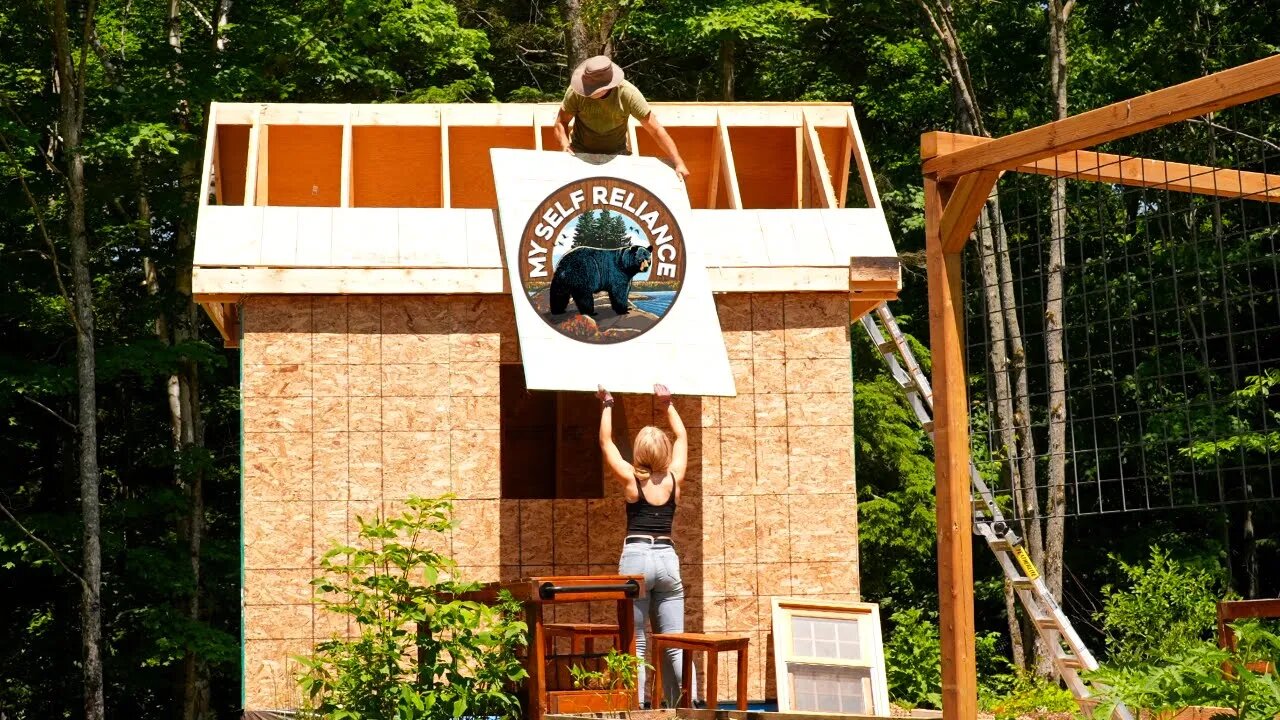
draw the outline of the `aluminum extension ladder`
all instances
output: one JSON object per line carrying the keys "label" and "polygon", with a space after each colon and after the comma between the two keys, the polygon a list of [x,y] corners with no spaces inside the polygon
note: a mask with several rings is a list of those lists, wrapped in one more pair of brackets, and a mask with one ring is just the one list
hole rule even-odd
{"label": "aluminum extension ladder", "polygon": [[[1097,670],[1098,664],[1053,597],[1025,549],[1022,539],[1011,524],[1005,520],[992,493],[971,460],[969,469],[972,486],[980,501],[974,505],[974,531],[985,540],[994,554],[1046,647],[1050,650],[1055,671],[1077,699],[1086,715],[1092,712],[1091,692],[1079,672]],[[883,302],[861,319],[861,323],[907,398],[918,420],[932,439],[934,433],[932,389],[887,305]],[[1133,720],[1128,708],[1118,704],[1114,712],[1115,720]]]}

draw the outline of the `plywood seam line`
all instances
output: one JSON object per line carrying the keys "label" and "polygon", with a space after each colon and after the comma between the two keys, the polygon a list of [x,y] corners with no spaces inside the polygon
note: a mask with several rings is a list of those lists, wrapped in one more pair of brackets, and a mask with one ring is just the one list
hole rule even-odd
{"label": "plywood seam line", "polygon": [[978,169],[1013,169],[1022,164],[1071,150],[1081,149],[1266,97],[1280,92],[1280,55],[1273,56],[1173,86],[999,138],[983,145],[932,158],[924,162],[924,172],[933,174],[940,180],[950,180]]}
{"label": "plywood seam line", "polygon": [[212,103],[210,107],[206,121],[207,127],[203,164],[201,172],[200,193],[198,205],[202,207],[207,205],[210,191],[212,170],[217,151],[216,144],[216,132],[217,128],[216,117],[216,103]]}
{"label": "plywood seam line", "polygon": [[877,186],[857,120],[854,108],[850,107],[847,111],[846,119],[848,131],[851,137],[854,157],[869,208],[881,208],[881,203]]}
{"label": "plywood seam line", "polygon": [[255,112],[249,132],[248,148],[246,160],[245,181],[243,205],[252,207],[255,203],[259,156],[259,140],[261,128],[261,112]]}

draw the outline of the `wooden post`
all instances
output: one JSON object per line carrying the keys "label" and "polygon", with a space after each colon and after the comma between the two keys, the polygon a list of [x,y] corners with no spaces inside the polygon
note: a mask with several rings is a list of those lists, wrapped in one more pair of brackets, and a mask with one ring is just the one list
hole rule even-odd
{"label": "wooden post", "polygon": [[966,389],[963,344],[963,305],[960,251],[944,253],[941,235],[941,221],[949,188],[940,186],[935,176],[926,175],[924,181],[929,308],[933,372],[938,554],[943,711],[945,720],[977,720],[972,551],[972,517],[970,489]]}
{"label": "wooden post", "polygon": [[[199,200],[198,205],[202,207],[207,205],[211,186],[211,176],[217,155],[216,140],[217,130],[216,117],[217,103],[211,103],[207,119],[207,129],[204,160],[202,168]],[[220,192],[218,192],[218,201],[220,205]]]}
{"label": "wooden post", "polygon": [[541,720],[545,712],[546,694],[545,670],[546,662],[545,642],[546,638],[543,617],[543,605],[538,602],[528,603],[527,618],[530,635],[530,645],[527,651],[528,673],[528,708],[527,717],[531,720]]}
{"label": "wooden post", "polygon": [[257,110],[254,115],[253,122],[250,128],[248,141],[243,202],[243,206],[254,206],[257,194],[256,189],[259,174],[258,169],[260,157],[259,147],[262,132],[261,111]]}
{"label": "wooden post", "polygon": [[343,126],[340,168],[340,196],[339,201],[340,207],[346,208],[352,206],[353,195],[352,182],[353,170],[352,166],[353,160],[353,134],[351,118],[351,107],[348,103],[346,110],[346,118]]}
{"label": "wooden post", "polygon": [[441,208],[451,208],[450,172],[449,131],[446,112],[442,109],[440,113],[441,168]]}

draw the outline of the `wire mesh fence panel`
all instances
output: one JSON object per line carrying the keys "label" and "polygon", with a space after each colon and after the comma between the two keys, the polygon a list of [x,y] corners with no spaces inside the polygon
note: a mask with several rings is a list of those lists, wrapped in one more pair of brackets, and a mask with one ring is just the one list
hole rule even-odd
{"label": "wire mesh fence panel", "polygon": [[[1280,140],[1280,102],[1270,99],[1137,135],[1091,152],[1074,152],[1040,163],[1040,172],[1070,171],[1064,180],[1026,172],[1006,173],[981,216],[965,255],[965,292],[972,442],[975,461],[1015,518],[1093,514],[1259,501],[1280,498],[1274,462],[1280,454],[1280,203]],[[1120,172],[1145,188],[1094,181],[1099,171]]]}

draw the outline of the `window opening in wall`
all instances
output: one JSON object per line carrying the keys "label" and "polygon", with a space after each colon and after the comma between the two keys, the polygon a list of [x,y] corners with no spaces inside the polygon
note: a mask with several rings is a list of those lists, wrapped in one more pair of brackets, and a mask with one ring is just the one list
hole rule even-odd
{"label": "window opening in wall", "polygon": [[[505,364],[500,368],[501,434],[501,496],[505,499],[567,499],[598,498],[603,496],[603,473],[602,458],[597,439],[599,423],[599,403],[591,394],[529,390],[525,386],[523,365]],[[615,418],[622,414],[620,402],[614,409]]]}

